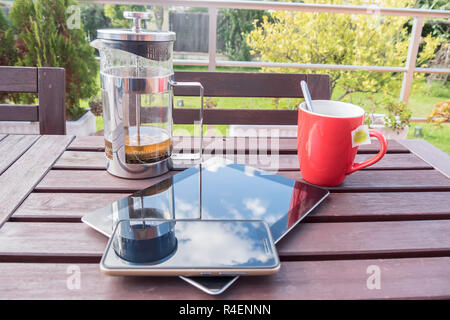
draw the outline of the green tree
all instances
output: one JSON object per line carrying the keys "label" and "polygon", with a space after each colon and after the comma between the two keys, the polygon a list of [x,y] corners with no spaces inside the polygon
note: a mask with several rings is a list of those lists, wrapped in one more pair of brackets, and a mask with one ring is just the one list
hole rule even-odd
{"label": "green tree", "polygon": [[[12,33],[8,22],[3,13],[2,7],[0,5],[0,66],[14,65],[17,58],[14,48],[14,38]],[[5,93],[0,92],[0,101],[5,100],[9,95]]]}
{"label": "green tree", "polygon": [[415,5],[416,8],[428,9],[441,10],[449,10],[450,8],[450,2],[447,0],[416,0]]}
{"label": "green tree", "polygon": [[[324,64],[356,65],[404,66],[406,59],[409,43],[409,37],[405,23],[411,18],[374,15],[354,15],[325,13],[291,12],[276,11],[271,13],[272,23],[267,17],[263,17],[263,23],[248,35],[247,40],[253,54],[258,54],[263,61]],[[326,73],[330,75],[332,88],[341,87],[344,91],[338,99],[351,98],[352,93],[361,92],[371,93],[382,92],[390,94],[398,88],[400,81],[393,81],[403,75],[384,72],[325,70],[300,70],[305,72]],[[419,64],[430,59],[441,40],[430,35],[422,39],[425,43],[418,58]],[[378,0],[377,5],[384,7],[391,7],[395,6],[410,7],[414,6],[414,0]],[[333,4],[367,5],[367,1],[361,0],[334,0]],[[299,69],[290,68],[264,69],[279,72],[299,72]],[[305,0],[306,3],[329,3],[329,1]]]}
{"label": "green tree", "polygon": [[[96,80],[98,73],[98,64],[94,56],[94,49],[90,47],[83,29],[69,28],[67,22],[70,17],[67,8],[77,3],[71,0],[15,0],[10,12],[10,21],[17,38],[16,43],[18,58],[16,65],[22,66],[51,67],[61,67],[66,69],[66,107],[68,119],[76,119],[83,114],[83,110],[80,106],[80,100],[91,97],[98,91]],[[28,96],[25,100],[30,100]]]}
{"label": "green tree", "polygon": [[6,66],[10,65],[14,65],[17,58],[14,48],[14,37],[10,28],[9,23],[4,15],[1,6],[0,8],[0,65]]}
{"label": "green tree", "polygon": [[245,40],[249,32],[259,25],[263,17],[269,14],[263,10],[251,10],[229,9],[223,9],[219,11],[222,17],[219,21],[218,28],[218,39],[224,41],[225,47],[223,53],[224,53],[233,60],[247,61],[251,59],[250,49]]}
{"label": "green tree", "polygon": [[97,38],[97,29],[107,28],[111,26],[111,22],[109,18],[105,16],[104,9],[102,5],[93,4],[81,5],[81,17],[83,24],[83,28],[89,41],[91,41]]}

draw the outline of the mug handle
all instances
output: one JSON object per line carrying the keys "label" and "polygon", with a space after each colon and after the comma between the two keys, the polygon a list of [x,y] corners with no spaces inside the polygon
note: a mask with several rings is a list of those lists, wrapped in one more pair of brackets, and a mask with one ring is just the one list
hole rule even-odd
{"label": "mug handle", "polygon": [[347,175],[348,175],[355,172],[356,171],[372,165],[379,161],[386,154],[387,148],[387,141],[383,135],[379,131],[375,130],[369,130],[369,134],[371,137],[375,137],[379,140],[380,144],[380,150],[377,155],[365,161],[358,163],[353,163],[353,164],[347,173]]}

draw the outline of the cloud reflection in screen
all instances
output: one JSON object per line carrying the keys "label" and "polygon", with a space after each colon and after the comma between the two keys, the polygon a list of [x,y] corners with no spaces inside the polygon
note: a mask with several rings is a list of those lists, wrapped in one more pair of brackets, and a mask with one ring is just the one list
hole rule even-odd
{"label": "cloud reflection in screen", "polygon": [[267,204],[264,204],[262,200],[258,198],[247,198],[243,200],[243,202],[246,208],[252,212],[255,217],[259,217],[263,215],[267,212]]}
{"label": "cloud reflection in screen", "polygon": [[263,232],[261,224],[249,222],[245,224],[233,223],[233,224],[221,222],[209,223],[194,222],[186,223],[178,222],[176,228],[176,236],[179,242],[179,248],[177,252],[170,260],[170,264],[175,264],[195,266],[215,266],[255,264],[262,264],[268,261],[270,257],[266,252],[260,236],[255,237],[259,233]]}
{"label": "cloud reflection in screen", "polygon": [[[176,219],[195,219],[200,218],[200,207],[197,201],[193,203],[176,196],[175,199],[175,213]],[[203,208],[203,214],[208,214],[207,209]]]}

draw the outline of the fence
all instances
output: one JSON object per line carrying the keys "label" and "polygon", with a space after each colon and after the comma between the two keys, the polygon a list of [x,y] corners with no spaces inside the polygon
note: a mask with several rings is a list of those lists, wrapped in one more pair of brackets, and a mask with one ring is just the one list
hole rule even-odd
{"label": "fence", "polygon": [[[169,20],[170,26],[170,30],[175,32],[177,36],[174,46],[174,51],[183,52],[197,52],[208,53],[208,42],[204,39],[208,39],[209,31],[209,14],[201,12],[186,12],[188,13],[171,12]],[[221,50],[225,47],[224,42],[218,39],[217,44],[217,49]],[[222,16],[219,14],[218,19],[219,23]]]}
{"label": "fence", "polygon": [[[450,18],[450,11],[400,8],[386,8],[373,5],[367,6],[334,5],[260,1],[214,0],[132,0],[128,1],[122,0],[93,0],[89,2],[117,4],[139,4],[173,6],[198,7],[209,8],[208,60],[174,60],[174,64],[208,66],[208,71],[215,71],[216,66],[257,67],[284,67],[306,69],[351,70],[363,70],[381,72],[400,72],[404,73],[400,97],[402,101],[407,102],[410,94],[414,73],[433,73],[450,74],[450,68],[424,68],[416,67],[416,64],[424,18]],[[414,19],[407,58],[405,66],[401,67],[345,65],[294,63],[282,63],[247,61],[228,61],[216,59],[217,37],[217,8],[226,8],[260,10],[278,10],[312,12],[325,12],[339,14],[353,14],[399,16],[408,16]]]}

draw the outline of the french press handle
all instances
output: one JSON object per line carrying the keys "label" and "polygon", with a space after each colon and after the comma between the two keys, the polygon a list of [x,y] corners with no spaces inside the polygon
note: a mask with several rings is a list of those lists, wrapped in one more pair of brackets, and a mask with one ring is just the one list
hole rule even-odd
{"label": "french press handle", "polygon": [[[203,140],[203,110],[204,92],[204,88],[200,82],[179,82],[171,80],[169,80],[169,84],[173,87],[199,87],[200,91],[200,97],[201,101],[200,106],[200,115],[199,119],[200,125],[200,143],[199,152],[200,160],[202,160]],[[173,102],[172,104],[172,111],[173,109]]]}
{"label": "french press handle", "polygon": [[140,26],[140,21],[143,19],[150,19],[150,13],[148,12],[140,12],[124,11],[123,16],[128,19],[133,19],[133,24],[132,31],[138,33],[139,33],[141,29]]}

